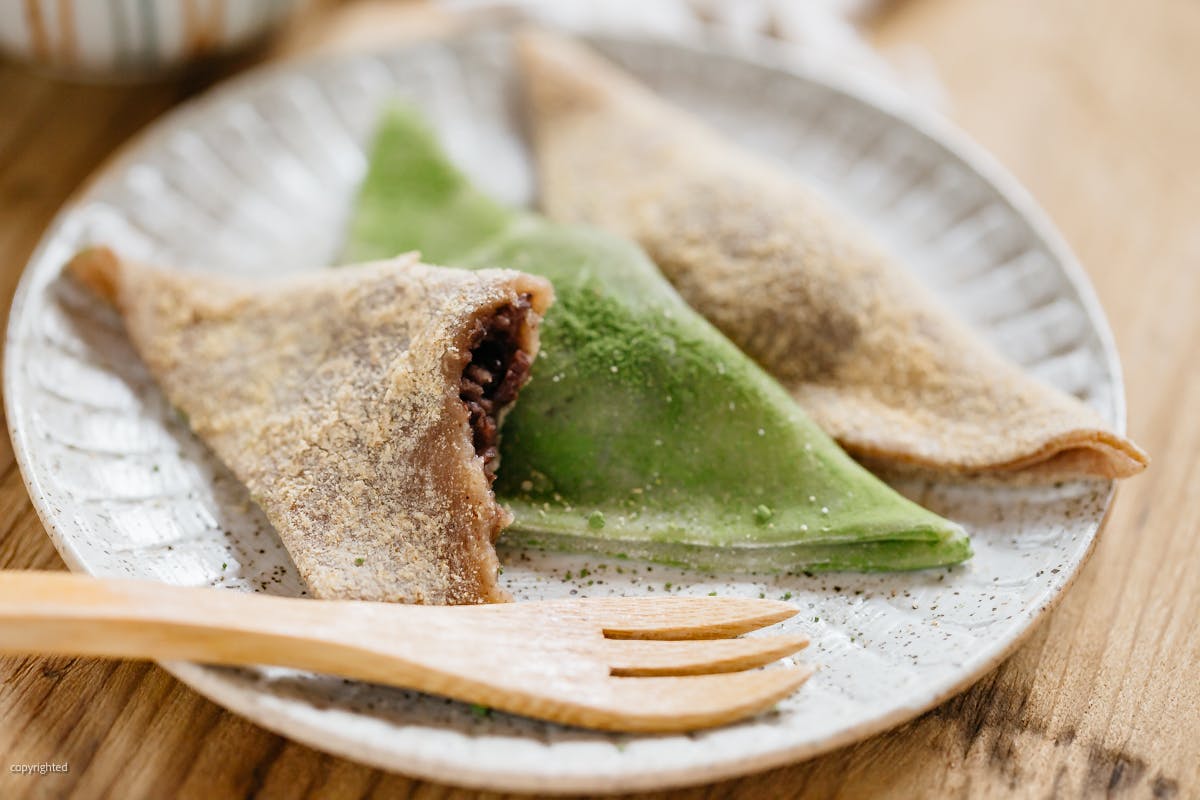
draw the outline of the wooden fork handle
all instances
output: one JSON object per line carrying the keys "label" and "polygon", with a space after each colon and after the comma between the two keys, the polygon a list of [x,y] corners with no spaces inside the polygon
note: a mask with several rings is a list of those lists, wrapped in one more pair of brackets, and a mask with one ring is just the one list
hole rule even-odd
{"label": "wooden fork handle", "polygon": [[[0,572],[0,651],[65,655],[190,661],[229,666],[274,665],[408,688],[504,708],[514,700],[479,673],[478,651],[488,652],[487,637],[497,635],[477,613],[488,607],[437,607],[345,601],[317,601],[198,587],[181,587],[144,581],[99,579],[65,573],[37,572]],[[525,703],[509,708],[521,713]]]}
{"label": "wooden fork handle", "polygon": [[[268,664],[373,679],[375,675],[356,675],[355,664],[364,661],[354,647],[341,643],[347,625],[354,626],[361,614],[346,614],[348,603],[326,602],[127,580],[107,580],[58,572],[0,571],[0,651],[67,655],[197,661],[226,665]],[[394,628],[402,611],[389,608],[389,621]],[[404,609],[418,615],[423,609]],[[394,662],[388,668],[394,674],[397,666]]]}
{"label": "wooden fork handle", "polygon": [[[62,572],[0,571],[0,651],[101,657],[192,661],[230,666],[273,665],[407,687],[439,694],[479,673],[480,653],[496,656],[531,638],[546,637],[542,644],[568,658],[575,641],[560,640],[559,631],[539,628],[554,604],[538,603],[448,607],[349,601],[324,601],[124,579],[102,579]],[[604,638],[598,626],[593,634],[597,640]]]}

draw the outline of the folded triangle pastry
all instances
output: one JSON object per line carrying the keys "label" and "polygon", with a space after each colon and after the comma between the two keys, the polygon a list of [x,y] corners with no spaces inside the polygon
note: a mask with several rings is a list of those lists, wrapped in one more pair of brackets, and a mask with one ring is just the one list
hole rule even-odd
{"label": "folded triangle pastry", "polygon": [[496,430],[526,378],[538,347],[538,325],[553,295],[546,280],[506,270],[466,271],[422,265],[415,256],[269,281],[247,282],[119,259],[110,249],[98,248],[82,251],[69,265],[70,272],[117,307],[134,346],[171,403],[183,413],[194,431],[247,487],[277,531],[314,597],[454,605],[507,600],[497,581],[498,562],[492,543],[511,517],[494,499],[490,484],[497,464]]}
{"label": "folded triangle pastry", "polygon": [[964,530],[907,500],[865,471],[834,444],[769,376],[684,303],[641,250],[630,242],[595,229],[552,224],[532,214],[507,209],[480,193],[452,166],[420,121],[401,111],[386,118],[374,145],[367,176],[351,224],[348,259],[359,260],[417,248],[437,262],[476,269],[502,264],[553,280],[557,299],[541,326],[543,349],[534,368],[534,377],[506,422],[497,494],[516,516],[505,537],[533,545],[706,568],[783,571],[795,569],[908,569],[954,564],[971,555]]}
{"label": "folded triangle pastry", "polygon": [[597,225],[638,241],[687,301],[778,380],[815,421],[853,455],[885,465],[960,474],[1021,474],[1047,479],[1085,475],[1119,479],[1139,472],[1148,464],[1145,454],[1081,402],[1028,376],[947,311],[862,231],[784,169],[735,146],[683,111],[672,108],[631,78],[577,43],[545,32],[523,34],[518,46],[536,152],[543,208],[556,220]]}

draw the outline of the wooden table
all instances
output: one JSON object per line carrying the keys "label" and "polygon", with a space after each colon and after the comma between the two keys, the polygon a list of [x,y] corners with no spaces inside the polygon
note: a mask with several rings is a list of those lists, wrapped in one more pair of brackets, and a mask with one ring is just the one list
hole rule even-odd
{"label": "wooden table", "polygon": [[[872,31],[882,49],[916,44],[931,55],[947,88],[953,117],[1013,170],[1054,217],[1092,276],[1116,332],[1126,370],[1132,434],[1155,458],[1151,471],[1124,486],[1101,543],[1067,598],[1010,660],[965,694],[897,730],[798,766],[670,795],[682,798],[995,796],[1200,797],[1200,299],[1200,4],[1190,0],[1126,3],[1119,0],[911,0],[894,4]],[[0,796],[233,797],[475,797],[325,755],[266,732],[208,702],[151,664],[8,657],[0,662]],[[80,87],[33,76],[15,66],[0,65],[0,295],[9,299],[28,256],[54,211],[107,154],[139,128],[215,77],[210,75],[150,88]],[[28,500],[6,436],[0,444],[0,568],[63,569]],[[310,49],[378,10],[358,5],[296,26],[274,52]],[[9,763],[69,762],[69,773],[37,776],[10,775]],[[373,25],[345,38],[389,36],[387,25]]]}

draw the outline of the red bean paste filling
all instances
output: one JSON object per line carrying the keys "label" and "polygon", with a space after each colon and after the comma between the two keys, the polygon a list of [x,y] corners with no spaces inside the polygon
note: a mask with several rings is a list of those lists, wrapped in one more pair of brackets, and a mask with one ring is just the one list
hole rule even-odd
{"label": "red bean paste filling", "polygon": [[520,346],[519,339],[531,309],[530,294],[521,294],[516,301],[496,309],[492,316],[476,319],[470,338],[472,344],[470,361],[464,369],[460,382],[460,398],[468,410],[475,451],[483,460],[485,473],[490,484],[494,482],[498,456],[498,415],[516,399],[520,389],[528,380],[532,359]]}

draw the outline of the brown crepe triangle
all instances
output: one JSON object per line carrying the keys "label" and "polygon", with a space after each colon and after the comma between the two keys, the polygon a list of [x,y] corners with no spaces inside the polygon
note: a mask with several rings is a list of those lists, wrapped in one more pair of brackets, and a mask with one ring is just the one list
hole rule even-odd
{"label": "brown crepe triangle", "polygon": [[542,205],[550,216],[563,221],[591,223],[630,237],[641,243],[685,299],[777,378],[812,417],[855,456],[887,465],[962,474],[1019,472],[1042,479],[1087,475],[1118,479],[1141,472],[1148,459],[1134,444],[1114,432],[1085,404],[1028,376],[953,316],[857,227],[786,171],[730,143],[687,114],[668,105],[618,69],[572,41],[541,32],[523,34],[518,46],[539,169]]}
{"label": "brown crepe triangle", "polygon": [[69,265],[71,273],[118,308],[134,346],[171,403],[185,414],[191,427],[244,484],[268,516],[315,597],[438,604],[504,601],[493,542],[511,516],[493,498],[490,483],[495,465],[496,425],[525,379],[538,346],[537,326],[553,295],[546,280],[507,270],[463,271],[422,265],[414,253],[389,261],[308,273],[282,280],[247,282],[122,260],[105,248],[81,252]]}

